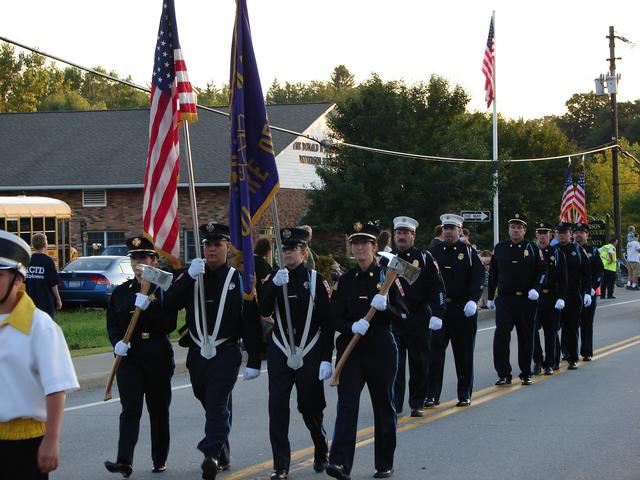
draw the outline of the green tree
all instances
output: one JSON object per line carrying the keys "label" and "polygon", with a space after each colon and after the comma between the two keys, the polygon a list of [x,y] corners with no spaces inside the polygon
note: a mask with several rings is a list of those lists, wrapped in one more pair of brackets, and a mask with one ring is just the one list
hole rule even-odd
{"label": "green tree", "polygon": [[212,82],[208,82],[204,89],[196,87],[194,87],[194,90],[197,95],[197,100],[198,104],[208,106],[227,106],[229,103],[229,85],[225,83],[220,85],[219,87]]}
{"label": "green tree", "polygon": [[331,85],[336,91],[349,89],[355,87],[355,78],[353,74],[351,74],[347,67],[342,64],[335,67],[330,77],[330,81]]}

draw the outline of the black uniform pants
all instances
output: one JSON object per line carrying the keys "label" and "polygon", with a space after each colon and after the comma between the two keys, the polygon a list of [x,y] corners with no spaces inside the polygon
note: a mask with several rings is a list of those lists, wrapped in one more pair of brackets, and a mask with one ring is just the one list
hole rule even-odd
{"label": "black uniform pants", "polygon": [[47,480],[50,476],[39,471],[37,460],[38,450],[43,437],[21,440],[0,440],[0,479],[33,480]]}
{"label": "black uniform pants", "polygon": [[202,358],[199,347],[191,347],[187,357],[187,364],[194,394],[201,403],[205,410],[205,436],[198,444],[197,448],[207,457],[212,457],[218,460],[219,464],[224,465],[230,462],[228,437],[231,429],[231,394],[237,379],[242,359],[241,351],[237,342],[217,346],[217,354],[211,359]]}
{"label": "black uniform pants", "polygon": [[533,344],[534,318],[536,303],[527,299],[526,294],[521,296],[501,294],[496,298],[496,327],[493,344],[494,367],[500,378],[511,377],[512,368],[510,362],[510,348],[511,332],[515,326],[517,334],[518,346],[518,364],[521,372],[520,378],[531,376],[531,367]]}
{"label": "black uniform pants", "polygon": [[443,377],[447,346],[451,340],[457,376],[457,392],[458,400],[471,399],[473,387],[473,358],[477,328],[477,314],[469,318],[464,315],[464,304],[448,303],[446,312],[443,317],[443,329],[431,332],[431,348],[427,379],[426,394],[427,398],[432,398],[439,402],[442,389]]}
{"label": "black uniform pants", "polygon": [[580,333],[580,355],[583,357],[593,357],[593,335],[594,319],[597,300],[597,295],[591,296],[592,302],[589,307],[583,307],[581,314]]}
{"label": "black uniform pants", "polygon": [[170,441],[169,410],[172,395],[171,388],[171,380],[174,370],[174,362],[172,348],[167,338],[144,339],[144,344],[133,345],[132,350],[139,349],[135,356],[131,353],[123,358],[116,375],[122,410],[119,420],[119,435],[117,461],[128,464],[133,464],[134,451],[139,435],[139,428],[143,407],[143,402],[146,401],[150,421],[151,439],[151,453],[153,464],[163,464],[167,459]]}
{"label": "black uniform pants", "polygon": [[[371,399],[374,415],[375,448],[374,446],[375,469],[381,471],[392,469],[396,442],[396,415],[393,402],[393,387],[398,361],[397,349],[393,335],[387,328],[370,328],[366,335],[362,338],[347,360],[342,371],[338,391],[337,414],[329,458],[331,463],[344,466],[347,473],[352,470],[355,448],[360,398],[363,387],[367,385]],[[344,351],[351,336],[340,335],[337,340],[338,361]]]}
{"label": "black uniform pants", "polygon": [[410,409],[421,409],[423,405],[426,393],[427,366],[429,359],[429,342],[427,337],[419,337],[406,333],[394,333],[395,341],[397,345],[398,355],[398,367],[394,385],[394,402],[395,408],[398,413],[403,410],[406,386],[405,374],[407,359],[408,356],[409,374],[409,396],[408,400]]}
{"label": "black uniform pants", "polygon": [[578,362],[578,340],[581,312],[583,306],[581,293],[577,292],[568,292],[567,295],[565,308],[561,312],[561,343],[560,341],[562,355],[570,362]]}
{"label": "black uniform pants", "polygon": [[612,298],[613,296],[616,278],[616,271],[613,271],[605,269],[603,275],[602,283],[601,288],[601,298]]}
{"label": "black uniform pants", "polygon": [[318,378],[321,359],[321,349],[318,343],[304,356],[304,362],[301,368],[294,370],[287,366],[287,358],[272,340],[267,350],[267,363],[269,382],[269,432],[273,456],[273,462],[274,470],[283,469],[289,470],[291,451],[288,435],[290,418],[290,399],[292,388],[296,387],[298,410],[302,415],[304,422],[310,433],[315,449],[314,459],[319,460],[326,460],[328,449],[326,433],[323,427],[323,411],[326,406],[323,384]]}
{"label": "black uniform pants", "polygon": [[[555,302],[552,306],[549,302],[543,301],[543,297],[541,297],[540,307],[536,310],[535,323],[533,360],[536,365],[540,365],[544,368],[549,368],[553,367],[559,347],[557,339],[557,334],[559,327],[560,315],[560,311],[554,308]],[[541,327],[544,335],[544,357],[543,354],[539,331]]]}

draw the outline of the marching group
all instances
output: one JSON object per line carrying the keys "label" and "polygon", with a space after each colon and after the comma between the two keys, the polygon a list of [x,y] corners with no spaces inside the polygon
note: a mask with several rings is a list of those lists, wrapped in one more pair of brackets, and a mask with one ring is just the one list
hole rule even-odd
{"label": "marching group", "polygon": [[[115,354],[123,358],[117,375],[121,406],[117,458],[105,463],[106,470],[130,477],[144,401],[150,417],[153,472],[165,472],[170,442],[169,412],[174,359],[168,335],[177,328],[177,311],[186,309],[186,322],[179,345],[188,348],[187,365],[194,394],[205,411],[204,436],[196,447],[203,453],[202,479],[211,480],[230,466],[229,438],[232,414],[232,392],[242,364],[241,342],[249,356],[242,376],[247,381],[260,375],[264,319],[273,323],[267,351],[269,434],[273,458],[272,480],[288,479],[292,451],[288,438],[291,390],[296,386],[297,406],[314,445],[313,469],[339,479],[349,479],[355,452],[360,396],[365,384],[369,391],[374,415],[375,443],[374,478],[392,477],[398,415],[402,414],[406,395],[411,416],[422,417],[425,408],[437,408],[440,402],[446,349],[451,342],[457,376],[457,408],[471,405],[473,388],[473,362],[479,303],[485,289],[487,308],[496,310],[493,356],[499,386],[511,386],[510,339],[514,326],[517,332],[519,377],[522,385],[531,385],[535,374],[552,375],[564,359],[570,370],[578,369],[578,360],[589,361],[593,354],[593,321],[598,288],[606,283],[607,267],[616,262],[614,249],[589,246],[587,224],[535,224],[535,242],[524,239],[529,221],[518,212],[509,219],[509,239],[497,244],[489,261],[488,278],[479,254],[462,235],[462,218],[454,214],[441,215],[441,236],[424,252],[415,246],[418,222],[407,215],[394,218],[391,253],[378,253],[379,228],[372,223],[356,222],[347,237],[356,266],[338,277],[332,290],[324,276],[308,266],[310,232],[302,227],[281,229],[283,267],[258,275],[254,299],[244,297],[241,274],[229,264],[230,235],[228,226],[211,222],[200,227],[203,255],[178,274],[167,291],[154,285],[148,293],[141,292],[143,266],[156,267],[159,255],[144,235],[126,240],[136,277],[114,289],[107,311],[107,329]],[[57,435],[65,392],[78,387],[61,330],[20,291],[32,250],[19,237],[0,231],[0,343],[14,347],[0,367],[0,376],[18,387],[12,397],[0,399],[0,458],[20,458],[16,478],[43,478],[57,466]],[[337,362],[346,359],[339,374],[337,413],[330,446],[323,423],[325,401],[323,381],[338,377],[331,362],[335,347]],[[135,308],[142,312],[129,343],[123,341]],[[43,352],[33,346],[44,328],[53,341]],[[391,270],[398,263],[420,274],[410,278]],[[33,363],[37,372],[29,381],[15,378]]]}

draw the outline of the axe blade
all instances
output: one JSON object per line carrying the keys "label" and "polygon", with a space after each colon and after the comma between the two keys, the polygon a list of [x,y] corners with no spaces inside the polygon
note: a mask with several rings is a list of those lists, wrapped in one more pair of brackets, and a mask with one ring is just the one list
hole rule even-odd
{"label": "axe blade", "polygon": [[149,266],[144,266],[142,276],[143,280],[146,280],[153,284],[159,286],[164,292],[170,287],[173,280],[173,276],[171,273]]}
{"label": "axe blade", "polygon": [[389,260],[387,268],[395,271],[397,275],[405,279],[410,285],[414,283],[421,273],[419,266],[415,266],[393,254],[386,252],[377,252],[382,256]]}

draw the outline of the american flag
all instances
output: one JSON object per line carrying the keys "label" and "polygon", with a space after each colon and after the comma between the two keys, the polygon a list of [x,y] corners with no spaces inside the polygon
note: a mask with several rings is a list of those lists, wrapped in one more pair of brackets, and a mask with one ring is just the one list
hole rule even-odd
{"label": "american flag", "polygon": [[574,208],[574,189],[571,165],[569,165],[566,180],[563,188],[563,192],[561,205],[560,222],[572,222],[572,211]]}
{"label": "american flag", "polygon": [[188,78],[185,64],[180,47],[173,0],[164,0],[154,58],[150,105],[149,146],[144,187],[143,214],[144,232],[162,255],[167,257],[173,265],[179,266],[179,234],[177,186],[179,172],[179,121],[197,121],[196,101]]}
{"label": "american flag", "polygon": [[492,15],[488,37],[483,60],[482,71],[485,77],[485,100],[488,108],[495,99],[494,78],[495,54],[494,22],[494,19]]}
{"label": "american flag", "polygon": [[574,204],[576,219],[575,217],[576,224],[578,222],[587,224],[588,220],[586,208],[585,174],[584,165],[582,165],[577,182],[575,189],[573,202]]}

